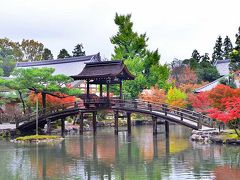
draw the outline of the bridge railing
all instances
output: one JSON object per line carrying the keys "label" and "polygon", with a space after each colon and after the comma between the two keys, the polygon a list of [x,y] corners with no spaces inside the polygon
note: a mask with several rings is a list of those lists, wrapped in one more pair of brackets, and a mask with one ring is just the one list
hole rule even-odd
{"label": "bridge railing", "polygon": [[[67,109],[78,108],[83,106],[83,103],[80,101],[72,101],[74,102],[70,102],[53,106],[48,107],[44,109],[40,109],[38,112],[38,116],[39,118],[43,116],[47,116],[55,113],[59,111],[65,110]],[[31,121],[36,119],[36,112],[31,112],[33,113],[28,113],[23,115],[16,118],[16,124],[23,123],[21,122]]]}
{"label": "bridge railing", "polygon": [[207,116],[200,113],[189,110],[182,108],[172,106],[165,104],[161,104],[138,100],[127,100],[115,99],[111,101],[114,106],[116,107],[132,109],[147,111],[154,111],[162,113],[167,116],[175,116],[179,117],[179,120],[183,121],[184,119],[187,120],[195,122],[199,125],[197,126],[205,125],[211,127],[213,127],[213,119]]}

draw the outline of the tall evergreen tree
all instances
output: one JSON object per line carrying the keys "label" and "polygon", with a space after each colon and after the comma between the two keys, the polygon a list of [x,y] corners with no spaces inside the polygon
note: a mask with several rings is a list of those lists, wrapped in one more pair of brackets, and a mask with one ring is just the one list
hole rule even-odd
{"label": "tall evergreen tree", "polygon": [[83,47],[84,49],[83,44],[77,44],[72,52],[73,53],[73,57],[84,56],[85,56],[85,51],[83,51]]}
{"label": "tall evergreen tree", "polygon": [[236,39],[235,43],[236,45],[232,52],[231,51],[230,58],[231,56],[230,68],[231,70],[236,71],[240,70],[240,26],[238,29],[238,33],[236,35]]}
{"label": "tall evergreen tree", "polygon": [[236,38],[235,44],[236,44],[235,50],[236,48],[239,52],[240,50],[240,27],[239,25],[238,32],[235,36]]}
{"label": "tall evergreen tree", "polygon": [[195,48],[192,53],[192,58],[196,60],[198,61],[196,62],[199,62],[201,58],[200,54]]}
{"label": "tall evergreen tree", "polygon": [[151,51],[147,49],[147,43],[148,39],[145,34],[139,34],[133,31],[133,22],[131,22],[131,14],[125,15],[120,15],[116,14],[114,21],[118,28],[118,33],[109,39],[114,46],[114,54],[112,54],[112,59],[117,60],[123,60],[133,74],[136,75],[136,79],[131,82],[124,82],[123,86],[123,90],[131,95],[131,97],[136,97],[143,89],[148,88],[152,86],[157,85],[161,88],[166,88],[167,84],[166,82],[169,76],[169,70],[167,66],[163,66],[159,65],[160,55],[158,51],[159,50]]}
{"label": "tall evergreen tree", "polygon": [[53,59],[53,54],[50,52],[52,51],[47,48],[44,48],[42,56],[42,60],[49,60]]}
{"label": "tall evergreen tree", "polygon": [[215,62],[217,60],[222,60],[223,58],[222,42],[222,40],[221,35],[220,37],[219,35],[216,41],[215,45],[213,49],[214,49],[214,51],[212,55],[212,62]]}
{"label": "tall evergreen tree", "polygon": [[230,39],[227,35],[225,39],[224,38],[223,49],[223,56],[227,59],[229,59],[230,55],[231,51],[232,53],[233,47]]}
{"label": "tall evergreen tree", "polygon": [[114,46],[114,54],[112,55],[112,59],[130,59],[137,56],[140,57],[144,57],[146,53],[146,50],[148,38],[147,38],[145,33],[143,34],[137,34],[139,33],[133,31],[132,26],[133,28],[133,22],[131,22],[131,15],[129,14],[125,16],[123,15],[119,15],[116,13],[114,21],[117,26],[118,26],[118,30],[117,34],[111,37],[110,40],[111,42]]}
{"label": "tall evergreen tree", "polygon": [[66,58],[71,57],[66,49],[61,49],[57,57],[58,59],[61,58]]}

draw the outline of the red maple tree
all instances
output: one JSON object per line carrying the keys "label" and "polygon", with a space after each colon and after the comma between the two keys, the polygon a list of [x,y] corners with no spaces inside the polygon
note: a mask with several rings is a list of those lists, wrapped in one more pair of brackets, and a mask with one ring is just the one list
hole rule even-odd
{"label": "red maple tree", "polygon": [[234,89],[228,86],[221,84],[218,85],[210,91],[209,92],[208,96],[209,98],[212,102],[212,106],[215,108],[221,109],[221,110],[225,108],[225,106],[223,102],[222,104],[222,100],[223,98],[234,97],[240,97],[240,89],[238,88],[239,89]]}
{"label": "red maple tree", "polygon": [[202,92],[198,94],[189,94],[188,99],[190,103],[193,107],[195,111],[203,113],[207,113],[210,108],[211,108],[212,101],[213,100],[209,99],[208,94],[210,93],[206,92]]}
{"label": "red maple tree", "polygon": [[[75,97],[73,96],[69,96],[64,94],[58,93],[57,94],[55,93],[58,97],[47,94],[46,97],[46,103],[47,107],[54,106],[55,106],[68,103],[73,102],[75,101]],[[29,104],[34,106],[36,102],[36,98],[37,98],[34,92],[31,92],[28,98],[28,100]],[[42,104],[42,96],[39,92],[38,97],[39,104]]]}
{"label": "red maple tree", "polygon": [[240,135],[237,130],[240,126],[239,122],[240,120],[240,96],[233,96],[235,97],[230,97],[221,99],[222,107],[222,109],[216,108],[211,109],[207,112],[209,113],[208,115],[213,118],[223,122],[223,123],[228,124],[235,130],[236,134],[240,137]]}

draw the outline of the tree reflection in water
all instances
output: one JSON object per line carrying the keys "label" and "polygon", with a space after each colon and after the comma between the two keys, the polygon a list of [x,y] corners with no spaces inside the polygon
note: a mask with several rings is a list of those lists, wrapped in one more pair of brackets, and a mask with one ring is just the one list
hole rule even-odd
{"label": "tree reflection in water", "polygon": [[1,153],[0,154],[0,179],[68,179],[138,179],[156,179],[169,178],[173,179],[200,178],[212,178],[221,176],[221,172],[232,172],[232,174],[240,170],[239,160],[240,154],[239,147],[229,146],[208,145],[192,144],[187,138],[189,134],[190,130],[177,126],[170,127],[170,136],[167,141],[164,134],[159,134],[156,136],[152,136],[152,127],[147,127],[133,128],[131,136],[124,132],[120,132],[118,136],[113,135],[112,129],[99,129],[95,137],[91,132],[86,133],[82,136],[68,137],[62,143],[55,145],[15,145],[8,143],[0,144]]}

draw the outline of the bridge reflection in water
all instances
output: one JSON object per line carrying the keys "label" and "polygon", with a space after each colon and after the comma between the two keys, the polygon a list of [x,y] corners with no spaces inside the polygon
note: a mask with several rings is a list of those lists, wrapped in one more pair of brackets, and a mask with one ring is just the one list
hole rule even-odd
{"label": "bridge reflection in water", "polygon": [[[184,179],[197,177],[205,179],[213,178],[214,173],[219,173],[219,169],[229,169],[228,166],[231,165],[232,169],[236,169],[240,170],[240,161],[238,160],[240,155],[239,148],[213,145],[200,145],[192,144],[188,139],[190,133],[189,129],[178,126],[170,126],[170,135],[168,140],[165,139],[165,134],[163,133],[157,136],[153,136],[151,127],[148,126],[144,127],[134,127],[130,136],[125,132],[119,132],[119,136],[112,136],[113,130],[109,128],[99,128],[98,133],[94,136],[92,132],[86,132],[83,136],[67,137],[62,143],[55,145],[16,145],[9,144],[4,146],[0,144],[1,152],[0,156],[1,160],[0,165],[0,177],[6,179],[101,179],[160,179],[165,178],[180,179]],[[163,127],[159,132],[165,132]],[[6,150],[3,149],[9,146]]]}

